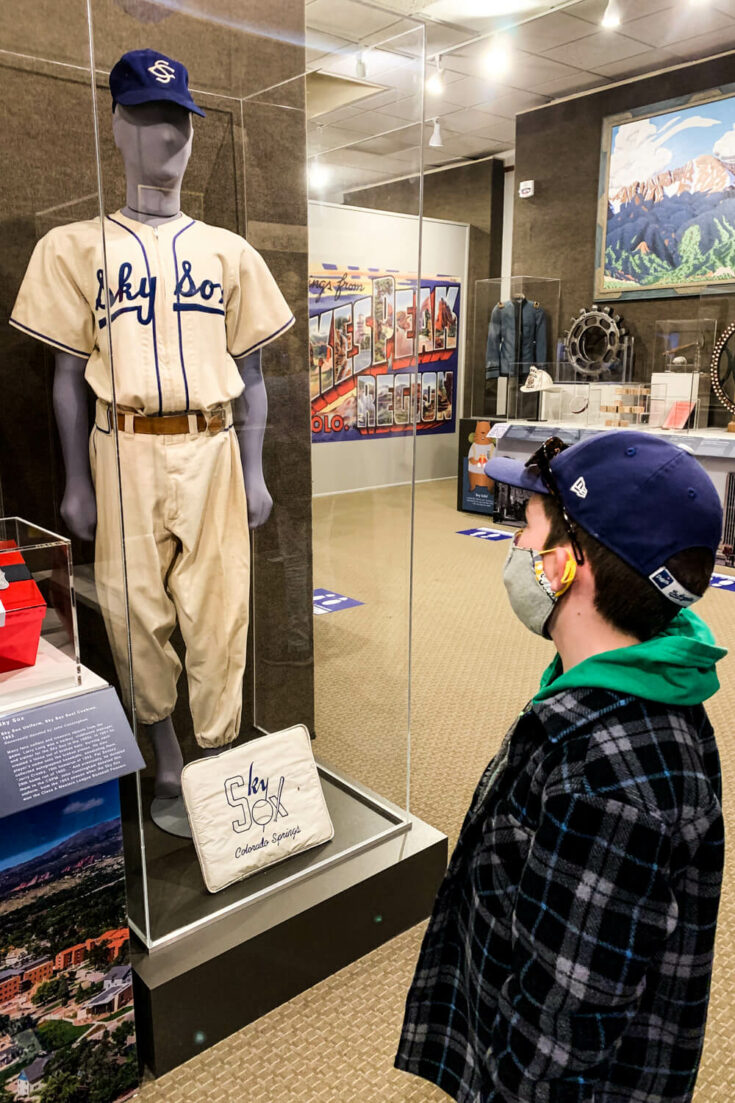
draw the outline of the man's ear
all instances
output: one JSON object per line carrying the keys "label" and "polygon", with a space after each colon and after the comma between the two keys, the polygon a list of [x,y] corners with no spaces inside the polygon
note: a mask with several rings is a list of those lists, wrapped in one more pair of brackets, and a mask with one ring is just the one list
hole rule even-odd
{"label": "man's ear", "polygon": [[571,547],[567,545],[561,545],[547,553],[544,557],[544,572],[552,588],[556,592],[563,591],[570,585],[576,574],[576,564]]}

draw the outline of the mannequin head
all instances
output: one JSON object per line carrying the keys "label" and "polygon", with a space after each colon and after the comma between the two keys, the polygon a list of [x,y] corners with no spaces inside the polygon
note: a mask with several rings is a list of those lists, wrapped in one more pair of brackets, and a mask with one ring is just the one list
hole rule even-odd
{"label": "mannequin head", "polygon": [[134,106],[115,105],[113,117],[113,133],[116,146],[120,150],[125,166],[127,182],[128,204],[140,211],[159,212],[165,199],[165,207],[174,201],[178,211],[181,184],[192,150],[193,128],[189,110],[170,101],[154,101]]}

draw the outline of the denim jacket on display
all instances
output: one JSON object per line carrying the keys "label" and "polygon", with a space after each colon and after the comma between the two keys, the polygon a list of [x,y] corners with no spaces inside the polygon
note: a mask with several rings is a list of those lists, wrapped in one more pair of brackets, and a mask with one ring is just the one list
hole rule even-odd
{"label": "denim jacket on display", "polygon": [[548,359],[547,319],[544,309],[537,303],[524,298],[516,298],[496,305],[492,310],[486,345],[486,378],[496,378],[500,376],[513,376],[518,369],[522,378],[526,376],[531,365],[543,365]]}

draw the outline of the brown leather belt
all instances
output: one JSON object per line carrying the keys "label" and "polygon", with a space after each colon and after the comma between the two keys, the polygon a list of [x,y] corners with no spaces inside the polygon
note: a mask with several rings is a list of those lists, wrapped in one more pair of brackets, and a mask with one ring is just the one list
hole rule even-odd
{"label": "brown leather belt", "polygon": [[[132,431],[139,434],[156,435],[182,435],[191,433],[189,418],[187,414],[167,415],[155,417],[150,417],[138,414],[127,414],[128,418],[132,416]],[[196,427],[199,432],[208,431],[212,433],[218,433],[226,428],[224,415],[220,412],[211,417],[208,423],[206,417],[199,411],[196,415]],[[119,431],[126,431],[126,414],[118,411],[117,416],[117,426]]]}

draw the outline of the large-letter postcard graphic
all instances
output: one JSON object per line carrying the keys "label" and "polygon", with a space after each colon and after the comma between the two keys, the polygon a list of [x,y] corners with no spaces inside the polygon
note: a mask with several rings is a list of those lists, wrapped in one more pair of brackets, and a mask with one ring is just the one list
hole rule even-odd
{"label": "large-letter postcard graphic", "polygon": [[453,432],[455,425],[455,397],[458,374],[460,284],[457,278],[442,274],[422,279],[418,289],[416,278],[394,271],[322,263],[320,270],[313,264],[309,285],[310,338],[309,342],[312,437],[314,442],[362,439],[411,434],[415,423],[420,434]]}

